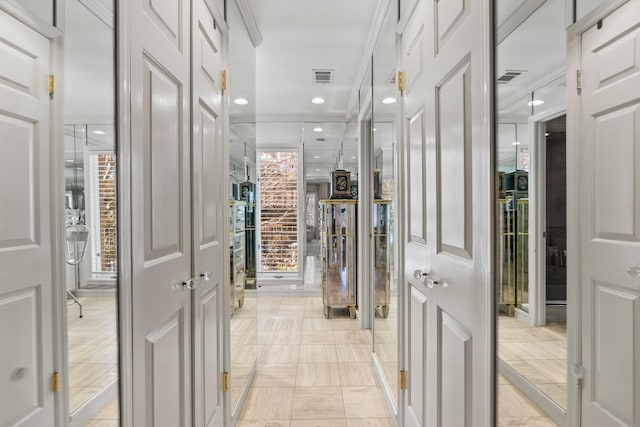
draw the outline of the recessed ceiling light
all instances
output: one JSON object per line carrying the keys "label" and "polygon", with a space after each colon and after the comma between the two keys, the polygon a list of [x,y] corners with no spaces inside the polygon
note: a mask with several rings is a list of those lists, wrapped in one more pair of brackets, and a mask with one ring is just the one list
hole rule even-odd
{"label": "recessed ceiling light", "polygon": [[316,172],[319,172],[321,170],[319,169],[315,169]]}
{"label": "recessed ceiling light", "polygon": [[551,134],[550,133],[546,132],[545,135],[545,137],[547,137]]}
{"label": "recessed ceiling light", "polygon": [[324,129],[320,127],[316,127],[312,130],[315,132],[322,132],[323,130]]}
{"label": "recessed ceiling light", "polygon": [[99,130],[95,130],[94,132],[93,130],[93,134],[100,135],[105,135],[107,134],[103,131]]}
{"label": "recessed ceiling light", "polygon": [[72,163],[75,161],[73,160],[69,159],[65,161],[68,163]]}
{"label": "recessed ceiling light", "polygon": [[373,128],[374,133],[376,131],[378,130],[375,128]]}
{"label": "recessed ceiling light", "polygon": [[323,104],[325,103],[325,99],[320,97],[314,97],[311,102],[315,104]]}
{"label": "recessed ceiling light", "polygon": [[354,159],[358,158],[355,156],[350,157],[353,159]]}
{"label": "recessed ceiling light", "polygon": [[542,100],[538,100],[534,99],[534,100],[528,102],[527,105],[530,106],[538,106],[544,104],[544,101]]}
{"label": "recessed ceiling light", "polygon": [[314,156],[314,159],[319,159],[320,157],[321,156],[316,156],[318,155]]}
{"label": "recessed ceiling light", "polygon": [[396,99],[392,97],[387,97],[389,98],[384,98],[382,101],[383,104],[392,104],[396,102]]}
{"label": "recessed ceiling light", "polygon": [[247,105],[249,103],[248,100],[247,100],[243,98],[235,98],[233,102],[238,105]]}
{"label": "recessed ceiling light", "polygon": [[520,145],[520,142],[516,141],[512,142],[512,145]]}

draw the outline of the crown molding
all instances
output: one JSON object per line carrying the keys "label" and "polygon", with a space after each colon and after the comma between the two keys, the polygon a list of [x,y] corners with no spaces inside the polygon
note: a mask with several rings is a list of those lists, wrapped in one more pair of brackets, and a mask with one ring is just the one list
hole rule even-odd
{"label": "crown molding", "polygon": [[106,25],[111,29],[114,29],[114,11],[106,5],[100,0],[77,0],[82,5],[95,16]]}
{"label": "crown molding", "polygon": [[262,42],[263,39],[261,33],[254,15],[253,10],[248,0],[234,0],[237,6],[246,29],[252,43],[254,47],[258,47]]}

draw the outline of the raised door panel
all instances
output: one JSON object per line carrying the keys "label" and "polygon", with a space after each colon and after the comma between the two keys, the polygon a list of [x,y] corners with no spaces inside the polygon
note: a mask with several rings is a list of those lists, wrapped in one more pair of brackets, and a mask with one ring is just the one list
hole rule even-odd
{"label": "raised door panel", "polygon": [[424,127],[424,110],[421,109],[416,115],[410,118],[407,128],[408,132],[407,139],[409,146],[408,152],[409,154],[407,172],[408,177],[407,184],[409,190],[407,196],[408,210],[409,214],[408,241],[423,244],[427,242],[426,229],[426,202],[427,198],[425,186],[425,173],[426,145]]}
{"label": "raised door panel", "polygon": [[221,139],[220,120],[215,113],[204,105],[200,104],[200,140],[197,146],[199,150],[194,160],[200,163],[199,167],[201,172],[201,185],[198,191],[202,202],[199,211],[200,218],[199,222],[200,226],[199,243],[201,249],[206,249],[209,245],[216,244],[220,239],[218,227],[219,221],[218,217],[222,211],[221,207],[220,174],[218,168],[208,167],[222,157],[222,149],[221,144],[210,143]]}
{"label": "raised door panel", "polygon": [[185,30],[183,27],[183,22],[180,18],[184,11],[183,0],[144,0],[143,8],[159,30],[166,38],[178,51],[182,52],[184,43],[183,36]]}
{"label": "raised door panel", "polygon": [[457,28],[461,26],[465,18],[468,17],[471,0],[439,0],[435,2],[436,13],[435,11],[437,34],[437,44],[436,51],[439,51],[441,47],[445,44],[450,35],[455,32]]}
{"label": "raised door panel", "polygon": [[0,296],[0,342],[5,343],[3,353],[0,357],[0,376],[10,380],[0,388],[0,425],[5,426],[16,425],[19,421],[33,418],[35,413],[41,411],[46,383],[42,381],[43,376],[41,354],[43,344],[39,330],[40,314],[42,312],[41,285],[33,287],[27,287],[20,291]]}
{"label": "raised door panel", "polygon": [[38,161],[39,146],[38,145],[36,124],[26,118],[16,118],[0,111],[0,153],[0,182],[11,183],[10,191],[3,192],[3,198],[0,207],[0,249],[14,250],[24,246],[39,244],[40,227],[39,190],[39,171],[34,168]]}
{"label": "raised door panel", "polygon": [[464,60],[436,89],[436,143],[438,156],[437,171],[438,219],[438,251],[465,258],[471,258],[473,239],[472,221],[473,215],[471,180],[473,169],[471,158],[471,109],[470,76],[471,68],[468,60]]}
{"label": "raised door panel", "polygon": [[408,392],[407,396],[408,412],[409,421],[411,426],[425,426],[427,418],[426,409],[427,387],[428,382],[426,365],[427,361],[427,339],[426,339],[428,320],[428,314],[427,297],[420,291],[410,285],[411,292],[410,293],[408,334],[409,338],[408,345],[408,352],[409,364],[407,369],[411,374],[408,384]]}
{"label": "raised door panel", "polygon": [[[168,319],[161,323],[146,336],[146,344],[145,359],[147,360],[146,397],[148,417],[146,425],[185,427],[185,412],[192,410],[183,399],[167,399],[168,396],[182,396],[189,393],[185,389],[190,382],[185,376],[189,372],[184,370],[185,358],[189,356],[184,350],[185,345],[189,343],[184,338],[185,325],[184,311],[179,310]],[[167,390],[172,390],[168,394]]]}
{"label": "raised door panel", "polygon": [[146,56],[143,67],[144,81],[143,101],[149,108],[144,125],[145,144],[143,169],[145,180],[144,187],[150,191],[145,193],[145,260],[149,262],[164,257],[179,254],[183,249],[183,222],[189,219],[183,217],[182,210],[183,204],[188,201],[188,194],[183,193],[183,175],[182,154],[188,141],[184,140],[181,131],[182,124],[181,115],[181,86],[175,77],[170,75]]}
{"label": "raised door panel", "polygon": [[52,152],[49,134],[50,101],[47,90],[50,56],[48,40],[0,10],[0,347],[0,425],[45,426],[54,421],[54,395],[50,386],[54,357],[52,298],[54,288],[52,262],[50,192]]}
{"label": "raised door panel", "polygon": [[439,426],[455,426],[466,427],[472,425],[472,413],[471,408],[472,398],[471,379],[473,366],[472,362],[473,354],[471,332],[453,317],[440,309],[438,322],[439,350],[438,356],[440,377],[439,381],[440,409]]}
{"label": "raised door panel", "polygon": [[221,318],[220,313],[222,306],[221,301],[224,299],[220,297],[219,292],[223,287],[219,284],[202,296],[200,303],[201,322],[202,326],[200,339],[208,345],[201,347],[201,356],[204,363],[202,389],[202,395],[204,403],[203,411],[204,409],[203,418],[207,426],[211,425],[216,411],[222,407],[222,396],[219,392],[221,388],[220,385],[220,373],[222,370],[219,344],[221,343],[220,334],[221,329],[220,320]]}

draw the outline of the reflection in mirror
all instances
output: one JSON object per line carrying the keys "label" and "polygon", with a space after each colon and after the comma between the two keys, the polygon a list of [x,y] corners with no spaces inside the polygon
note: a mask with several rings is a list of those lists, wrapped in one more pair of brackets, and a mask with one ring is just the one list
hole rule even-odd
{"label": "reflection in mirror", "polygon": [[230,102],[229,119],[229,156],[230,160],[229,191],[229,235],[230,255],[229,300],[231,317],[230,322],[230,356],[231,364],[230,373],[232,417],[236,420],[239,415],[238,408],[242,407],[242,400],[246,398],[256,368],[257,358],[257,337],[256,256],[256,168],[255,79],[256,65],[255,48],[247,32],[235,1],[229,1],[227,5],[227,20],[230,28],[229,39],[229,98]]}
{"label": "reflection in mirror", "polygon": [[373,52],[373,167],[373,191],[374,195],[373,212],[373,270],[374,293],[373,298],[374,311],[373,340],[374,358],[382,372],[389,393],[397,406],[398,380],[398,345],[397,288],[394,257],[394,226],[395,208],[394,185],[394,156],[396,96],[395,43],[395,28],[398,14],[396,2],[390,2],[381,33]]}
{"label": "reflection in mirror", "polygon": [[[71,0],[65,2],[66,24],[64,40],[65,50],[64,132],[65,146],[65,241],[67,312],[69,411],[73,426],[83,425],[93,417],[118,423],[118,359],[117,316],[118,266],[117,241],[116,152],[114,101],[115,84],[114,75],[114,51],[113,4],[109,2],[99,12],[83,2]],[[104,19],[111,13],[111,19]]]}
{"label": "reflection in mirror", "polygon": [[[497,181],[496,222],[496,260],[498,403],[498,424],[532,424],[550,426],[564,423],[566,419],[567,378],[566,299],[566,172],[565,135],[566,84],[565,1],[549,0],[533,11],[523,3],[517,11],[513,2],[497,0],[496,94],[497,116],[496,131]],[[514,24],[514,17],[522,20]]]}

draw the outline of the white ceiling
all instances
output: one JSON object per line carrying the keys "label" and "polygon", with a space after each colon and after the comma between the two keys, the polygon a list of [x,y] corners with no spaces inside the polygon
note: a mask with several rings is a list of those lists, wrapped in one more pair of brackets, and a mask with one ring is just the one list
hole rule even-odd
{"label": "white ceiling", "polygon": [[[393,131],[392,123],[396,106],[381,104],[381,99],[395,94],[395,86],[388,81],[394,72],[395,2],[388,0],[351,0],[347,2],[336,0],[249,0],[262,40],[261,44],[254,50],[234,1],[227,0],[229,25],[231,30],[229,66],[230,98],[243,97],[250,101],[247,106],[231,105],[230,118],[232,125],[230,136],[232,156],[240,160],[256,147],[303,147],[305,176],[310,180],[327,179],[342,143],[345,168],[357,172],[357,144],[358,128],[352,107],[357,106],[359,90],[369,57],[365,53],[377,39],[373,64],[373,90],[374,143],[377,150],[390,147]],[[499,121],[503,123],[524,122],[533,111],[526,105],[529,90],[537,85],[536,97],[544,98],[545,106],[536,108],[536,112],[564,103],[565,25],[564,0],[547,0],[498,45],[496,73],[501,76],[506,70],[523,70],[527,71],[507,84],[498,86]],[[111,6],[111,0],[68,0],[65,47],[65,123],[113,123],[113,88],[107,82],[113,81],[113,32],[102,14]],[[521,10],[542,0],[498,0],[498,22],[512,22]],[[313,69],[334,69],[334,81],[330,84],[316,84],[313,79]],[[383,26],[376,26],[376,18],[392,3]],[[325,98],[327,103],[320,105],[311,104],[311,99],[317,96]],[[511,151],[510,142],[501,138],[501,151]],[[558,77],[552,81],[544,81],[555,70]],[[100,13],[93,13],[87,8],[94,4]],[[313,132],[314,127],[321,127],[323,132]],[[250,124],[258,122],[257,129]]]}
{"label": "white ceiling", "polygon": [[[353,171],[357,170],[357,145],[357,125],[349,120],[353,101],[353,92],[357,90],[362,79],[362,67],[376,8],[380,4],[389,4],[384,0],[351,0],[346,2],[339,0],[259,0],[252,3],[257,23],[263,38],[262,44],[256,49],[256,63],[257,67],[256,90],[257,148],[303,147],[305,177],[310,180],[322,179],[327,180],[336,160],[340,144],[344,141],[344,167]],[[314,81],[314,69],[334,71],[332,84],[319,84]],[[310,102],[313,97],[322,97],[327,101],[320,106]],[[313,128],[321,128],[322,132],[314,132]]]}

